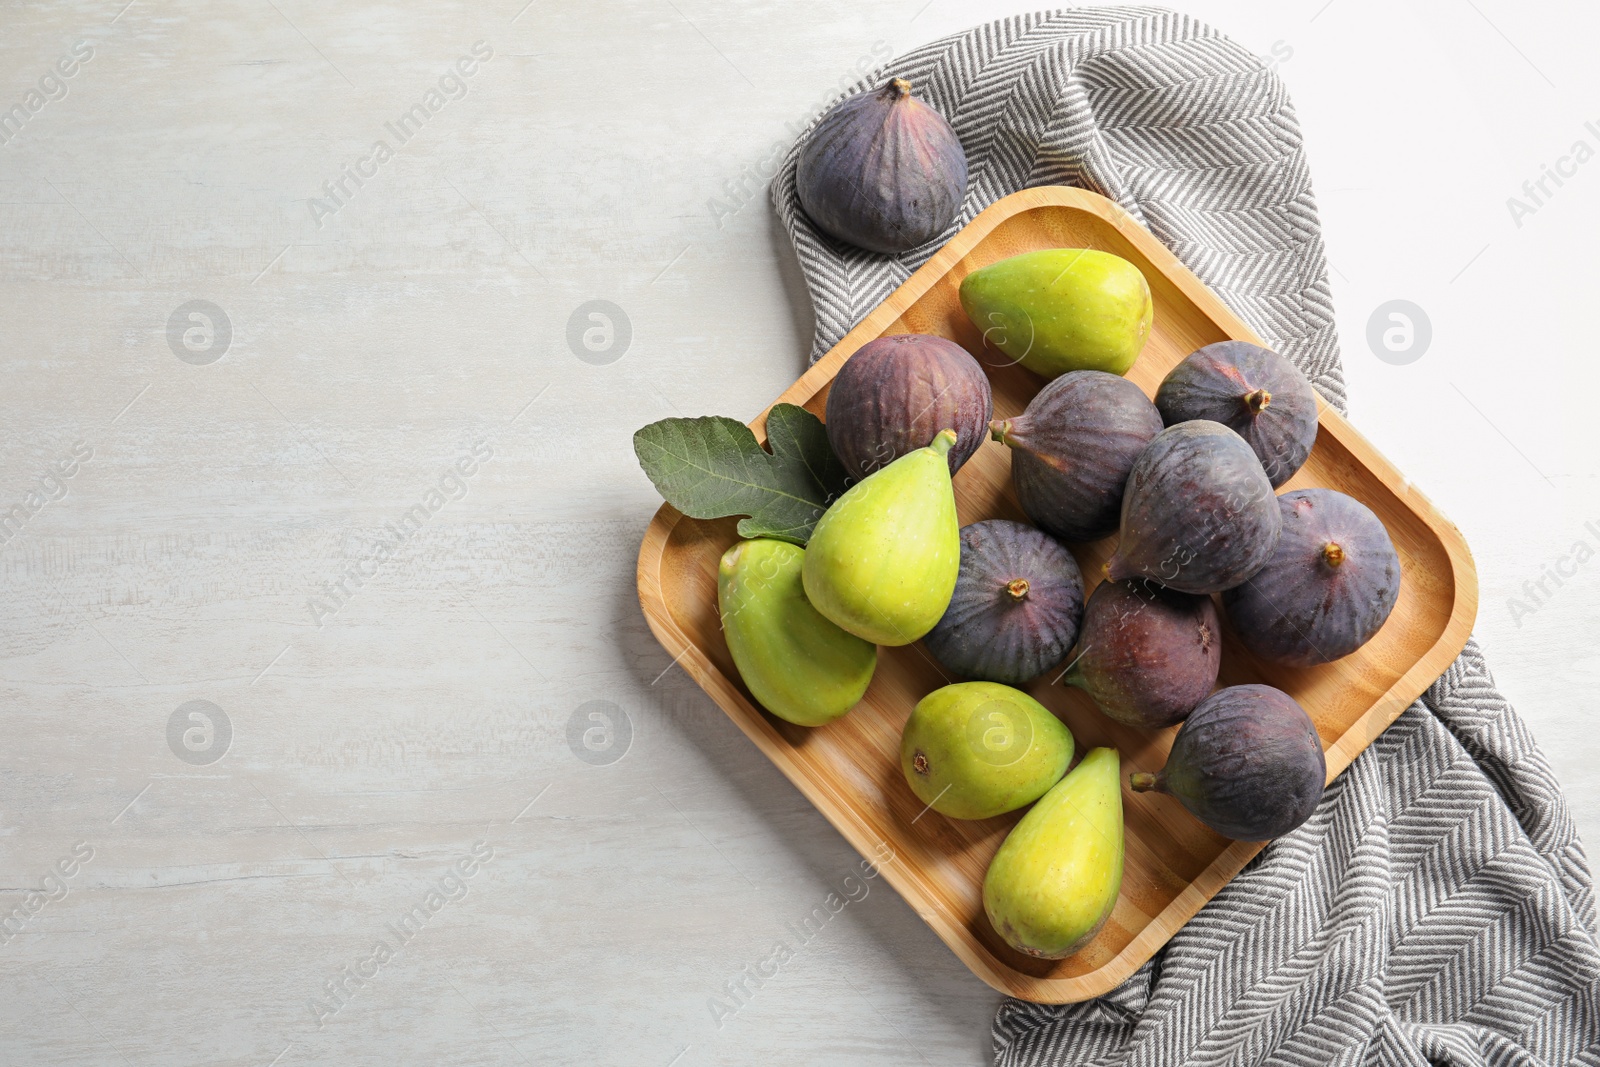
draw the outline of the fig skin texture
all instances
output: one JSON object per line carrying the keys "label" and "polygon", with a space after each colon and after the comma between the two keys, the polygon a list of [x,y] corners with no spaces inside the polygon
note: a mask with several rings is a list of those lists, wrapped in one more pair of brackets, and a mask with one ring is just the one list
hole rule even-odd
{"label": "fig skin texture", "polygon": [[740,675],[759,704],[778,717],[800,726],[815,727],[843,716],[863,698],[875,670],[878,649],[872,644],[845,632],[823,617],[807,600],[802,585],[803,549],[771,538],[740,541],[723,554],[718,567],[718,604],[725,640]]}
{"label": "fig skin texture", "polygon": [[1247,651],[1267,662],[1304,667],[1330,662],[1354,652],[1376,634],[1391,613],[1400,593],[1401,573],[1398,555],[1381,521],[1364,504],[1334,490],[1316,488],[1287,493],[1278,498],[1284,529],[1273,556],[1259,572],[1221,598],[1231,626]]}
{"label": "fig skin texture", "polygon": [[819,120],[800,155],[796,172],[797,194],[807,215],[824,233],[875,253],[901,253],[938,237],[954,220],[963,200],[967,182],[967,159],[959,140],[945,117],[912,96],[910,82],[894,77],[883,88],[843,99]]}
{"label": "fig skin texture", "polygon": [[998,349],[1013,361],[1049,380],[1075,370],[1099,370],[1120,375],[1128,371],[1146,344],[1153,322],[1154,306],[1147,279],[1134,264],[1114,254],[1094,249],[1050,248],[1021,253],[972,271],[960,282],[959,299],[965,313],[982,334],[985,349]]}
{"label": "fig skin texture", "polygon": [[955,590],[945,614],[923,640],[928,651],[943,665],[969,678],[1015,685],[1028,681],[1062,660],[1075,642],[1084,605],[1080,570],[1070,551],[1038,529],[1007,520],[987,520],[961,529],[961,559]]}
{"label": "fig skin texture", "polygon": [[1250,684],[1221,689],[1196,708],[1177,733],[1163,770],[1157,774],[1135,773],[1129,777],[1133,792],[1156,791],[1176,797],[1196,818],[1220,835],[1242,841],[1266,841],[1295,829],[1309,818],[1322,796],[1326,779],[1325,756],[1314,725],[1299,704],[1282,691],[1266,685]]}
{"label": "fig skin texture", "polygon": [[1119,544],[1106,569],[1111,580],[1144,577],[1181,592],[1208,594],[1241,585],[1266,563],[1277,545],[1283,520],[1269,481],[1253,451],[1240,436],[1217,422],[1191,421],[1161,430],[1139,456],[1130,474],[1123,498]]}
{"label": "fig skin texture", "polygon": [[1161,415],[1139,387],[1121,376],[1094,370],[1073,371],[1051,380],[1032,400],[1023,414],[1015,418],[989,422],[992,437],[1011,448],[1011,479],[1024,512],[1038,526],[1062,540],[1078,542],[1097,540],[1117,530],[1124,487],[1137,456],[1162,428]]}
{"label": "fig skin texture", "polygon": [[921,639],[943,617],[958,578],[960,557],[959,522],[946,455],[957,439],[953,429],[946,428],[925,448],[909,453],[853,486],[831,504],[816,525],[803,555],[802,578],[806,599],[824,617],[845,631],[877,645],[904,646]]}
{"label": "fig skin texture", "polygon": [[982,445],[992,410],[991,386],[979,363],[955,342],[932,335],[904,334],[878,338],[861,347],[844,364],[831,384],[826,403],[825,423],[830,444],[854,480],[860,480],[906,454],[928,445],[942,428],[955,428],[958,441],[946,455],[952,476]]}
{"label": "fig skin texture", "polygon": [[1307,460],[1318,433],[1317,402],[1309,380],[1285,358],[1268,349],[1245,342],[1228,340],[1205,346],[1182,361],[1166,376],[1154,399],[1166,426],[1194,420],[1212,420],[1232,428],[1251,445],[1275,489],[1289,480]]}
{"label": "fig skin texture", "polygon": [[1169,727],[1183,720],[1213,691],[1221,664],[1221,634],[1217,611],[1210,597],[1176,592],[1147,581],[1101,582],[1090,597],[1085,610],[1079,652],[1065,673],[1064,682],[1084,690],[1109,719],[1147,731]]}
{"label": "fig skin texture", "polygon": [[1093,749],[1016,823],[989,864],[981,889],[985,912],[997,934],[1017,951],[1042,959],[1061,959],[1081,950],[1094,940],[1115,909],[1124,874],[1125,841],[1119,752],[1103,746]]}
{"label": "fig skin texture", "polygon": [[1050,790],[1065,774],[1074,754],[1075,741],[1069,729],[1032,697],[1011,687],[985,682],[965,682],[944,686],[918,701],[903,729],[900,750],[901,771],[915,796],[930,808],[954,819],[987,819],[1030,804]]}

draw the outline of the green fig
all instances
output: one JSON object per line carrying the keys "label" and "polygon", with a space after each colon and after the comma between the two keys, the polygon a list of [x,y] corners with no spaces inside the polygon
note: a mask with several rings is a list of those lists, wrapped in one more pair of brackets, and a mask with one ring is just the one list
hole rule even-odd
{"label": "green fig", "polygon": [[1119,755],[1114,748],[1094,748],[1016,824],[991,862],[983,884],[983,905],[993,927],[1008,944],[1031,957],[1062,959],[1082,949],[1097,935],[1113,911],[1122,883],[1124,859],[1123,822]]}
{"label": "green fig", "polygon": [[757,701],[775,716],[801,726],[816,726],[837,719],[857,704],[867,690],[876,666],[877,647],[840,629],[817,612],[804,595],[802,577],[804,550],[790,543],[766,539],[738,542],[721,557],[718,570],[718,602],[724,635],[738,671]]}
{"label": "green fig", "polygon": [[846,631],[881,646],[904,646],[919,639],[936,625],[948,606],[957,580],[960,558],[959,527],[946,455],[957,439],[955,430],[947,429],[936,435],[931,445],[910,452],[859,482],[835,501],[817,523],[805,552],[803,578],[805,595],[821,614]]}
{"label": "green fig", "polygon": [[1072,733],[1050,711],[1027,694],[1006,685],[989,682],[965,682],[942,687],[919,701],[903,729],[900,766],[913,791],[929,808],[956,819],[985,819],[1011,811],[1037,800],[1062,778],[1075,751]]}
{"label": "green fig", "polygon": [[958,295],[964,311],[982,333],[985,341],[1032,371],[1049,379],[1076,370],[1096,370],[1122,375],[1131,367],[1149,336],[1153,318],[1153,304],[1148,283],[1137,267],[1119,256],[1098,250],[1058,248],[1029,252],[993,263],[964,277]]}

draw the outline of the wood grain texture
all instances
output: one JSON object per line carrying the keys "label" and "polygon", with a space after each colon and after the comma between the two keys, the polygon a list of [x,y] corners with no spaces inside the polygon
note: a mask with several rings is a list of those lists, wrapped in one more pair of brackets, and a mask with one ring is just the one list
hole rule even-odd
{"label": "wood grain texture", "polygon": [[[628,447],[634,429],[667,415],[754,414],[808,369],[810,299],[764,189],[771,158],[862,65],[1021,9],[1016,3],[829,0],[794,6],[607,0],[592,3],[191,5],[64,0],[8,4],[0,16],[1,107],[12,104],[81,37],[96,55],[0,154],[0,504],[8,508],[82,437],[95,456],[0,554],[0,908],[11,909],[78,838],[97,856],[0,954],[0,1064],[85,1064],[387,1067],[392,1063],[738,1066],[753,1063],[918,1067],[993,1063],[989,1026],[998,999],[880,878],[719,1028],[706,1005],[860,863],[858,853],[664,651],[641,616],[634,572],[640,539],[660,501]],[[1578,182],[1517,229],[1503,200],[1582,127],[1547,104],[1548,87],[1466,5],[1441,15],[1479,46],[1442,48],[1438,24],[1400,21],[1378,40],[1341,4],[1309,26],[1292,12],[1218,0],[1190,13],[1281,62],[1313,155],[1355,422],[1467,531],[1484,583],[1477,632],[1501,685],[1554,763],[1587,840],[1600,839],[1600,743],[1591,695],[1600,683],[1600,568],[1593,559],[1526,618],[1507,609],[1600,518],[1600,455],[1589,432],[1600,376],[1579,314],[1600,279],[1588,236],[1596,202]],[[486,828],[497,856],[407,951],[320,1030],[306,1004]],[[479,437],[497,456],[349,605],[317,629],[305,601]],[[346,208],[316,227],[307,203],[480,37],[497,55]],[[1570,9],[1563,20],[1496,21],[1570,96],[1593,74],[1574,49],[1600,29],[1600,11]],[[209,367],[179,362],[164,336],[169,314],[189,298],[213,299],[233,318],[233,348]],[[1418,363],[1395,367],[1370,352],[1364,332],[1374,307],[1400,296],[1432,316],[1434,345]],[[208,768],[180,763],[164,733],[174,708],[202,697],[233,717],[232,749]],[[633,719],[632,751],[610,767],[579,762],[564,733],[575,708],[610,700]],[[633,342],[618,363],[580,363],[565,338],[573,309],[598,296],[624,308]],[[1350,79],[1348,55],[1375,45],[1407,79]],[[1530,352],[1561,389],[1504,388]],[[1505,169],[1482,165],[1487,136]]]}
{"label": "wood grain texture", "polygon": [[[0,552],[0,914],[19,906],[77,840],[95,856],[0,952],[0,1064],[275,1067],[429,1064],[859,1064],[986,1063],[997,993],[975,980],[880,877],[803,945],[791,931],[861,860],[659,646],[639,612],[633,569],[640,537],[660,501],[628,447],[635,428],[666,415],[755,411],[805,369],[807,301],[756,180],[730,218],[706,208],[882,36],[906,47],[905,13],[842,34],[843,7],[787,11],[756,20],[661,3],[312,5],[176,8],[69,0],[0,12],[0,107],[10,106],[81,36],[96,55],[0,154],[0,507],[11,508],[82,439],[94,455]],[[313,223],[307,202],[480,39],[496,56],[339,214]],[[496,855],[393,961],[322,1025],[308,1006],[481,837]],[[352,564],[480,438],[495,456],[333,616],[314,623],[306,601]],[[232,347],[209,366],[181,361],[166,336],[172,311],[194,297],[215,301],[232,320]],[[212,701],[232,720],[231,746],[214,764],[192,766],[169,747],[168,716],[194,699]],[[610,364],[581,362],[566,334],[574,309],[602,297],[631,319],[632,343]],[[597,767],[572,752],[567,727],[595,700],[632,722],[626,758]],[[785,40],[752,91],[695,29],[741,58]],[[758,986],[744,972],[783,939],[796,956]]]}
{"label": "wood grain texture", "polygon": [[[953,680],[919,645],[881,650],[877,674],[862,704],[842,720],[811,731],[782,722],[758,710],[743,687],[720,635],[715,592],[716,560],[735,539],[734,520],[693,521],[664,505],[646,533],[639,555],[638,584],[646,619],[667,650],[863,855],[878,862],[888,880],[975,974],[1002,992],[1038,1002],[1072,1002],[1097,996],[1122,983],[1263,847],[1226,840],[1199,825],[1172,797],[1124,792],[1128,846],[1123,891],[1109,923],[1087,949],[1064,961],[1039,961],[1017,953],[996,937],[982,911],[980,893],[986,864],[1020,814],[967,823],[925,810],[901,780],[897,757],[901,726],[918,698]],[[1401,557],[1401,598],[1383,629],[1366,647],[1338,662],[1303,671],[1257,663],[1226,635],[1220,685],[1262,681],[1289,691],[1311,714],[1326,749],[1330,782],[1422,692],[1464,646],[1477,610],[1477,579],[1461,533],[1338,413],[1323,405],[1316,447],[1304,468],[1282,490],[1326,485],[1360,499],[1382,519]],[[916,332],[946,336],[979,355],[992,382],[997,419],[1019,414],[1042,381],[985,347],[956,298],[961,279],[975,269],[1022,252],[1051,247],[1091,247],[1113,252],[1137,264],[1151,284],[1156,310],[1152,336],[1128,377],[1151,395],[1171,367],[1201,345],[1228,338],[1258,339],[1157,240],[1110,201],[1082,190],[1050,187],[1021,191],[994,204],[973,221],[775,402],[799,404],[822,416],[829,382],[860,345],[885,334]],[[1081,750],[1111,744],[1121,753],[1124,772],[1160,769],[1175,730],[1147,734],[1110,722],[1082,694],[1053,683],[1049,673],[1029,689],[1071,727]],[[992,442],[979,450],[954,479],[961,523],[992,517],[1023,518],[1010,487],[1008,451]],[[1074,549],[1091,586],[1112,546],[1109,539]],[[763,437],[764,413],[751,426]]]}

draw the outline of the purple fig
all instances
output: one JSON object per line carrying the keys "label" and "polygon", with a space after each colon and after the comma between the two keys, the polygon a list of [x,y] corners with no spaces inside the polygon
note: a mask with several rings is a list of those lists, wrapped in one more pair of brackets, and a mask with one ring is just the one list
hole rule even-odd
{"label": "purple fig", "polygon": [[1263,660],[1284,665],[1309,666],[1330,662],[1357,650],[1381,628],[1398,600],[1401,578],[1399,558],[1383,524],[1369,508],[1343,493],[1321,488],[1294,491],[1277,498],[1283,521],[1283,534],[1266,565],[1242,585],[1223,594],[1223,603],[1231,626],[1246,649]]}
{"label": "purple fig", "polygon": [[951,224],[961,205],[967,184],[967,161],[960,142],[946,118],[911,95],[911,83],[896,77],[881,88],[844,99],[820,119],[800,155],[796,175],[797,194],[806,213],[818,228],[834,237],[873,252],[901,253],[936,238]]}
{"label": "purple fig", "polygon": [[941,429],[954,428],[958,443],[946,454],[952,476],[981,445],[992,410],[991,385],[977,361],[955,342],[933,335],[905,334],[877,338],[860,347],[843,365],[831,384],[826,403],[826,428],[831,445],[853,479],[860,480],[906,454],[927,446]]}
{"label": "purple fig", "polygon": [[1167,428],[1156,435],[1135,462],[1124,493],[1119,546],[1107,566],[1107,576],[1114,581],[1141,576],[1178,591],[1206,594],[1237,586],[1254,574],[1271,556],[1281,532],[1282,518],[1270,484],[1255,454],[1239,435],[1216,422],[1194,421]]}
{"label": "purple fig", "polygon": [[1124,487],[1137,456],[1162,428],[1160,414],[1138,386],[1120,376],[1096,370],[1079,370],[1054,378],[1038,392],[1020,417],[989,423],[992,436],[1012,449],[1011,478],[1023,510],[1035,524],[1066,541],[1092,541],[1108,535],[1117,529]]}
{"label": "purple fig", "polygon": [[1136,772],[1129,777],[1133,792],[1157,791],[1177,798],[1197,819],[1222,836],[1245,841],[1262,841],[1284,835],[1309,818],[1323,794],[1326,777],[1325,755],[1315,727],[1299,704],[1281,690],[1257,683],[1221,689],[1199,705],[1179,729],[1162,772],[1155,774]]}
{"label": "purple fig", "polygon": [[1123,724],[1143,729],[1160,729],[1179,723],[1210,694],[1216,682],[1221,662],[1221,637],[1217,611],[1210,597],[1176,592],[1143,580],[1127,582],[1103,581],[1092,593],[1085,608],[1079,652],[1065,673],[1064,681],[1085,691],[1107,716]]}
{"label": "purple fig", "polygon": [[1191,420],[1211,420],[1227,426],[1246,440],[1259,458],[1274,489],[1290,479],[1306,461],[1318,432],[1317,402],[1310,383],[1300,371],[1278,353],[1250,343],[1230,340],[1205,346],[1184,359],[1166,376],[1154,401],[1167,427]]}
{"label": "purple fig", "polygon": [[1037,529],[1009,520],[987,520],[961,529],[961,557],[955,590],[946,613],[922,641],[940,663],[969,678],[1015,685],[1028,681],[1062,660],[1076,639],[1083,610],[1082,579],[1076,560],[1066,548]]}

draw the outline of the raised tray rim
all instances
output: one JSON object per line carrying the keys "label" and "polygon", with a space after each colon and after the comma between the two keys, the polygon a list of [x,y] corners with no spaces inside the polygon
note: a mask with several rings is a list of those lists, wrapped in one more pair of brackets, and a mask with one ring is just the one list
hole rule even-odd
{"label": "raised tray rim", "polygon": [[[1115,202],[1084,189],[1049,185],[1012,193],[983,210],[748,425],[764,443],[766,414],[778,403],[805,404],[860,346],[878,336],[995,229],[1013,216],[1040,208],[1061,207],[1092,213],[1114,227],[1231,338],[1260,344],[1260,338],[1158,240]],[[1125,981],[1264,847],[1263,843],[1234,842],[1113,958],[1089,974],[1064,978],[1036,978],[1012,968],[995,957],[934,899],[922,892],[905,866],[885,861],[878,867],[886,879],[978,977],[1002,993],[1039,1003],[1069,1003],[1104,995]],[[1461,532],[1331,405],[1319,403],[1319,424],[1386,485],[1436,535],[1452,568],[1455,600],[1442,634],[1382,696],[1326,750],[1329,783],[1440,676],[1466,645],[1477,612],[1478,586],[1475,564]],[[668,541],[682,514],[664,503],[647,528],[638,557],[637,584],[646,621],[664,648],[859,852],[879,863],[885,843],[825,778],[812,774],[761,710],[751,704],[674,622],[661,585],[660,570]]]}

